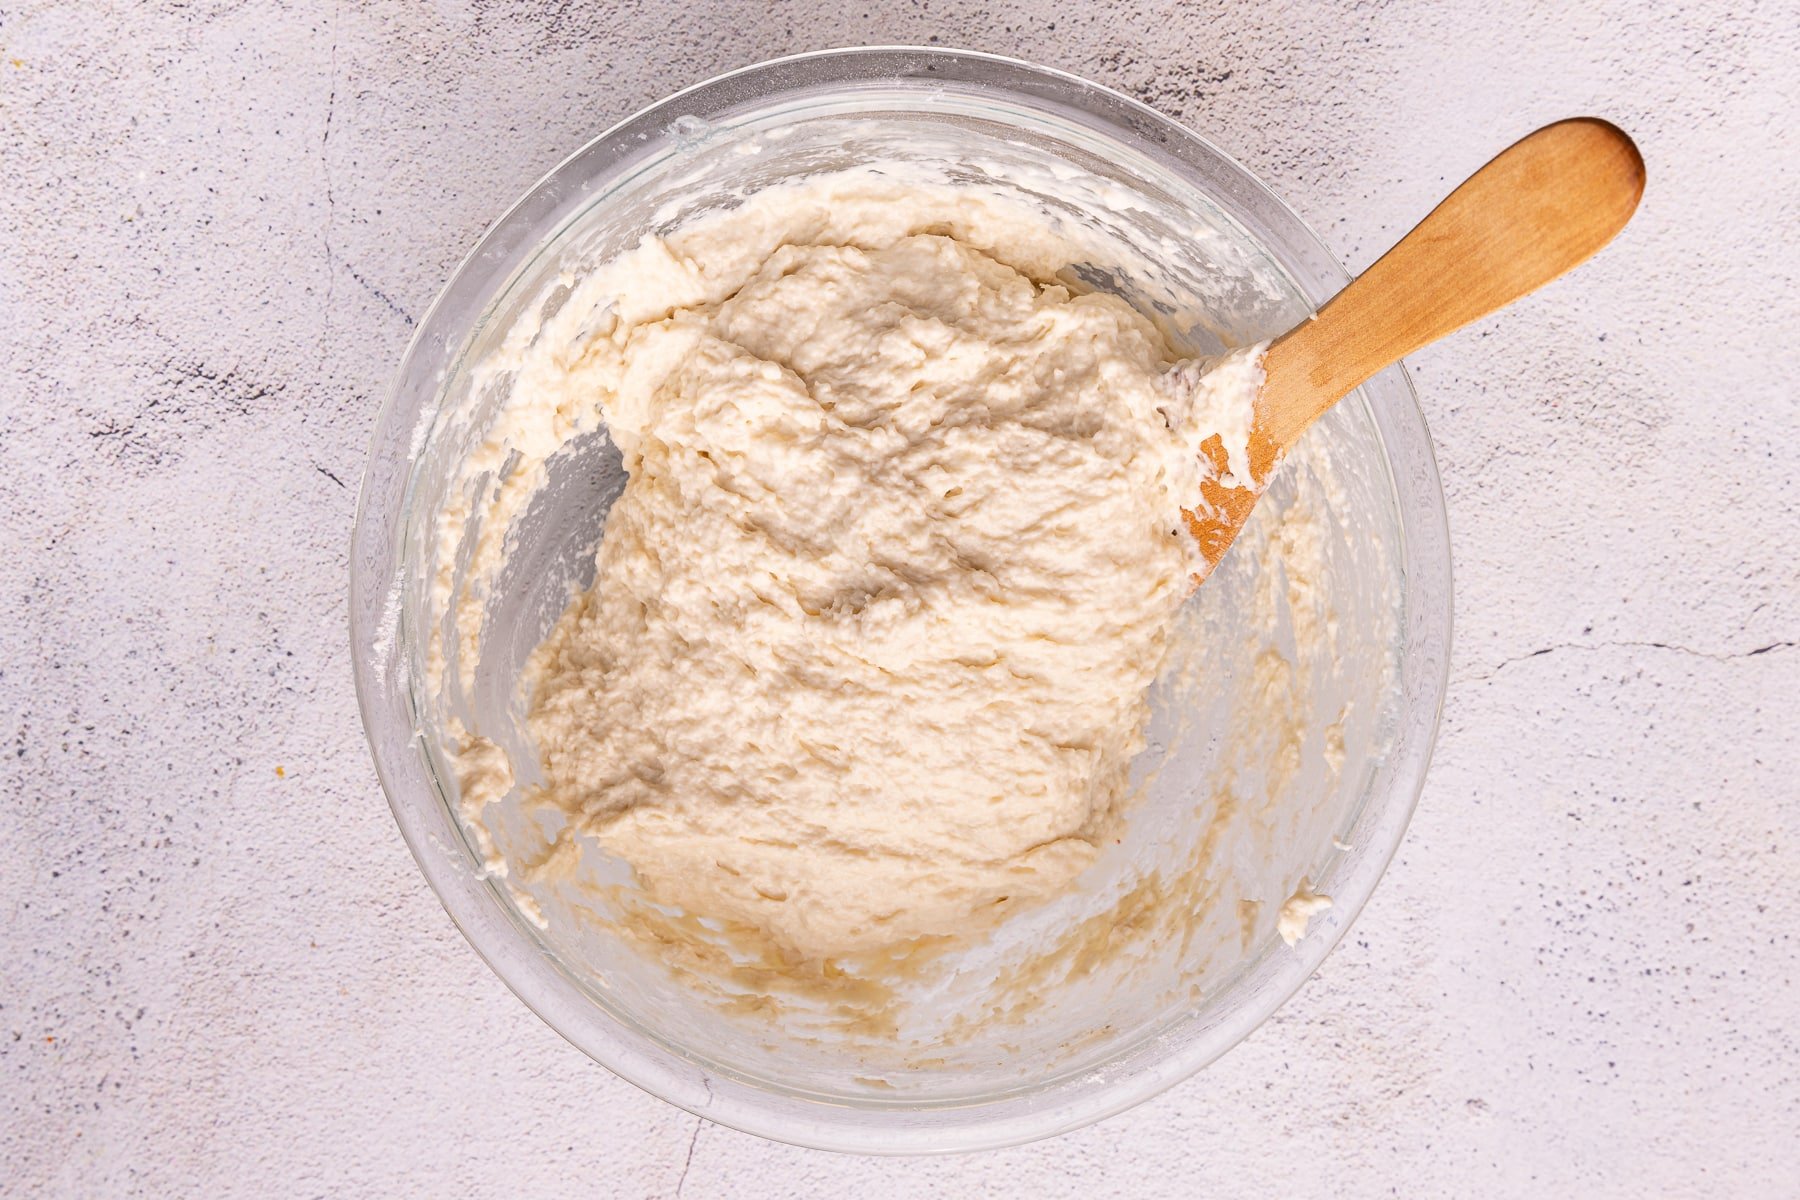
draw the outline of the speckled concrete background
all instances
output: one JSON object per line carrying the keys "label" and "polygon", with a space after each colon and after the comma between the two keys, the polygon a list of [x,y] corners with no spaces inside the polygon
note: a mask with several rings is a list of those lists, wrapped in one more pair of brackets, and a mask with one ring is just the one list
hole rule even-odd
{"label": "speckled concrete background", "polygon": [[[1791,3],[1338,5],[975,4],[483,3],[69,5],[30,0],[0,10],[0,522],[0,737],[0,1190],[9,1195],[920,1195],[1581,1194],[1800,1195],[1800,740],[1800,403],[1799,20]],[[1605,113],[1641,139],[1651,190],[1624,239],[1580,274],[1412,362],[1442,458],[1457,555],[1459,636],[1439,756],[1406,848],[1354,932],[1300,997],[1215,1068],[1130,1114],[1050,1143],[974,1157],[893,1164],[787,1149],[699,1122],[612,1079],[542,1025],[477,961],[422,882],[389,817],[362,742],[346,658],[344,575],[354,493],[375,409],[417,317],[486,222],[563,155],[639,104],[717,71],[796,49],[881,41],[945,42],[1022,55],[1087,74],[1153,103],[1232,148],[1316,225],[1354,269],[1366,265],[1451,185],[1514,137],[1563,114]]]}

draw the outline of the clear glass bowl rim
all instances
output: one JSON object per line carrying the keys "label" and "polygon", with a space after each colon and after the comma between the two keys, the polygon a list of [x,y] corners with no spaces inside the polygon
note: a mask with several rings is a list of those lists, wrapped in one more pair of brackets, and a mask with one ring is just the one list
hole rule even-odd
{"label": "clear glass bowl rim", "polygon": [[1430,438],[1405,369],[1393,366],[1370,384],[1391,398],[1376,423],[1391,463],[1397,437],[1405,444],[1410,470],[1394,479],[1405,561],[1403,647],[1417,656],[1394,751],[1395,787],[1370,798],[1356,828],[1371,840],[1354,878],[1336,889],[1327,933],[1307,937],[1274,979],[1155,1066],[1090,1089],[1052,1085],[1048,1093],[1016,1092],[991,1102],[942,1107],[833,1104],[771,1092],[709,1071],[619,1023],[592,1002],[521,930],[472,857],[425,764],[406,680],[396,591],[413,454],[428,433],[441,387],[484,313],[581,200],[580,179],[620,172],[682,116],[719,116],[751,98],[884,85],[946,84],[1052,110],[1134,148],[1203,187],[1249,225],[1279,231],[1279,241],[1263,243],[1317,306],[1351,277],[1306,224],[1242,165],[1198,134],[1121,93],[1065,72],[986,53],[939,47],[884,46],[819,51],[773,59],[715,76],[657,101],[608,129],[550,171],[484,233],[420,322],[376,422],[352,535],[349,619],[357,696],[378,775],[404,839],[453,922],[504,983],[551,1027],[618,1076],[707,1120],[781,1141],[819,1149],[894,1154],[966,1151],[1017,1144],[1071,1130],[1125,1110],[1202,1069],[1245,1037],[1297,992],[1345,933],[1396,853],[1423,786],[1447,688],[1452,613],[1447,514]]}

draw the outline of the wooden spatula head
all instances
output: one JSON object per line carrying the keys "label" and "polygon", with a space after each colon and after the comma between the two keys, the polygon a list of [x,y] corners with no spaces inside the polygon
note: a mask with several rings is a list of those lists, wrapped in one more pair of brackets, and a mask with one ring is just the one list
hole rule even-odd
{"label": "wooden spatula head", "polygon": [[1544,285],[1589,258],[1619,232],[1636,209],[1646,180],[1642,157],[1628,136],[1607,121],[1578,117],[1545,127],[1511,146],[1459,187],[1389,252],[1308,320],[1271,343],[1263,361],[1265,379],[1255,410],[1248,451],[1252,479],[1225,485],[1224,448],[1215,438],[1201,448],[1218,477],[1203,486],[1199,504],[1184,513],[1211,569],[1234,539],[1280,458],[1326,408],[1398,359]]}

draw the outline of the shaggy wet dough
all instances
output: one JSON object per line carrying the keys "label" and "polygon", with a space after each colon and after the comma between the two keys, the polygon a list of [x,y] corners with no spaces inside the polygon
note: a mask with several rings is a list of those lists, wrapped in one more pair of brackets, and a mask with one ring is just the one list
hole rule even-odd
{"label": "shaggy wet dough", "polygon": [[[552,390],[545,411],[598,404],[630,477],[607,519],[593,587],[574,600],[527,668],[528,724],[545,776],[537,796],[634,869],[651,896],[704,916],[745,923],[806,958],[850,953],[932,935],[965,933],[1068,886],[1115,832],[1173,621],[1202,565],[1179,511],[1199,494],[1199,443],[1217,430],[1241,442],[1258,375],[1250,356],[1197,391],[1166,381],[1174,353],[1155,327],[1115,296],[1075,294],[956,237],[882,216],[850,230],[772,237],[765,251],[711,263],[656,244],[642,252],[708,281],[688,302],[619,301],[549,367],[527,361],[520,385]],[[754,201],[731,219],[759,232],[771,222]]]}

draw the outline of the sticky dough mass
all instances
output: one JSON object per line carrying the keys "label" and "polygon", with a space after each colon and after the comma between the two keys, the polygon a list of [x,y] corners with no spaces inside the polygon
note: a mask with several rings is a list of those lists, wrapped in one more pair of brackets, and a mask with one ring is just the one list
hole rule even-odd
{"label": "sticky dough mass", "polygon": [[[630,476],[607,518],[593,587],[572,603],[527,666],[528,727],[545,775],[538,797],[631,867],[651,896],[698,914],[748,924],[801,956],[829,956],[972,929],[1069,886],[1117,829],[1171,626],[1201,564],[1179,513],[1199,493],[1199,442],[1218,429],[1241,439],[1256,381],[1252,359],[1209,391],[1174,390],[1164,375],[1175,355],[1156,328],[1122,301],[1037,278],[922,218],[769,236],[755,199],[731,220],[764,249],[696,263],[661,243],[639,251],[707,282],[671,307],[643,295],[616,296],[570,349],[534,341],[519,379],[546,412],[598,406]],[[729,228],[689,251],[731,244]]]}

